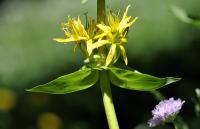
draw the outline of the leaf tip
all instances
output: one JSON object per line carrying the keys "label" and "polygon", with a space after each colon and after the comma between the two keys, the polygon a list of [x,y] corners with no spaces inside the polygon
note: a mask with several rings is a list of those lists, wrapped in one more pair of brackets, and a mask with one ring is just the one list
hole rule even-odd
{"label": "leaf tip", "polygon": [[33,92],[33,90],[31,89],[25,89],[25,91],[29,92]]}
{"label": "leaf tip", "polygon": [[181,80],[183,78],[179,78],[167,77],[166,81],[166,85],[176,82]]}

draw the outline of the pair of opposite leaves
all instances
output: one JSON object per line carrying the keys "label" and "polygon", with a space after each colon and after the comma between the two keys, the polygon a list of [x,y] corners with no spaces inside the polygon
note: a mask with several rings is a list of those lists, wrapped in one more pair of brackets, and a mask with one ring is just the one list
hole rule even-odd
{"label": "pair of opposite leaves", "polygon": [[115,67],[109,67],[105,69],[97,69],[87,68],[81,69],[73,73],[62,76],[48,83],[41,85],[35,87],[31,89],[26,90],[32,92],[39,92],[55,94],[64,94],[86,89],[94,85],[99,79],[99,75],[102,70],[106,70],[107,73],[110,81],[111,81],[111,83],[117,86],[125,89],[143,91],[152,91],[167,85],[169,84],[180,80],[180,78],[176,78],[170,77],[160,78],[156,77],[146,74],[141,73],[135,70],[134,71],[130,70],[127,70]]}

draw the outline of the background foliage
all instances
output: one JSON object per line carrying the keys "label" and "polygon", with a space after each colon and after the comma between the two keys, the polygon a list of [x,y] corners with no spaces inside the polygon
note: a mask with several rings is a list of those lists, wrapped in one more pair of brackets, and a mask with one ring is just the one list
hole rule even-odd
{"label": "background foliage", "polygon": [[[60,23],[66,20],[68,15],[75,16],[79,16],[83,19],[86,12],[92,17],[96,17],[96,0],[88,0],[85,4],[81,4],[80,0],[18,0],[1,0],[0,5],[0,129],[98,129],[107,128],[106,117],[105,118],[101,96],[100,89],[97,85],[86,90],[66,95],[58,95],[38,94],[25,92],[24,89],[47,82],[59,76],[75,71],[81,67],[83,60],[79,53],[73,53],[73,46],[63,44],[55,43],[52,38],[64,36],[60,28]],[[167,0],[163,1],[157,0],[107,0],[107,6],[115,11],[119,9],[124,10],[128,3],[132,5],[129,11],[130,15],[139,17],[138,21],[131,29],[129,35],[129,44],[126,46],[129,60],[129,66],[139,70],[139,71],[161,77],[168,76],[183,77],[182,81],[160,90],[167,97],[179,97],[187,101],[181,113],[184,120],[189,123],[191,129],[199,129],[199,119],[195,116],[193,100],[195,94],[194,89],[199,87],[200,65],[200,30],[194,26],[180,21],[173,12],[171,8],[172,4],[185,10],[191,18],[200,18],[200,0],[194,0],[187,1],[183,0]],[[116,87],[112,87],[114,100],[116,107],[116,111],[119,118],[119,123],[122,129],[147,129],[146,125],[138,123],[145,123],[151,116],[151,110],[157,102],[150,93],[124,90]],[[168,125],[164,128],[170,129],[172,125]]]}

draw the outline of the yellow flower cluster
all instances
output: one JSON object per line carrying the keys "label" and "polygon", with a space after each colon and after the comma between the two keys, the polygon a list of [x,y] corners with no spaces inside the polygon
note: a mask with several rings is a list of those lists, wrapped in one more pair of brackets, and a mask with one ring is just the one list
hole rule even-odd
{"label": "yellow flower cluster", "polygon": [[118,60],[118,59],[121,54],[123,58],[126,65],[128,64],[128,60],[127,58],[125,49],[123,45],[125,43],[127,43],[127,35],[129,27],[137,20],[137,17],[133,19],[132,18],[131,16],[127,16],[128,10],[130,6],[129,4],[126,9],[124,13],[122,18],[120,19],[119,15],[114,14],[110,11],[107,15],[107,17],[108,25],[107,25],[103,23],[97,24],[97,22],[93,20],[84,27],[79,17],[76,19],[71,19],[69,16],[67,23],[63,25],[63,27],[62,28],[65,34],[66,38],[59,38],[53,39],[59,42],[63,42],[65,43],[70,42],[74,42],[75,44],[75,48],[79,45],[83,44],[83,46],[86,46],[86,51],[88,56],[94,54],[93,51],[107,45],[111,46],[110,47],[105,60],[105,66],[108,66],[114,63]]}

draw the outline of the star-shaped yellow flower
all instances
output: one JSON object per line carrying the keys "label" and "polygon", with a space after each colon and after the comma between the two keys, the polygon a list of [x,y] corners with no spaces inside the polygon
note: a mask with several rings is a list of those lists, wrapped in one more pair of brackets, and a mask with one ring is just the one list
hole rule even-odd
{"label": "star-shaped yellow flower", "polygon": [[133,19],[132,18],[131,16],[127,16],[128,10],[130,6],[129,4],[126,9],[121,20],[120,20],[119,16],[114,14],[110,12],[107,17],[109,26],[102,23],[103,24],[98,24],[97,27],[103,32],[98,35],[94,38],[99,40],[93,44],[93,47],[96,48],[100,47],[107,44],[111,44],[111,46],[106,59],[106,66],[110,65],[109,64],[118,59],[114,59],[114,58],[118,58],[118,56],[116,56],[118,48],[123,57],[124,61],[127,66],[128,62],[124,46],[122,45],[125,43],[127,43],[127,37],[128,29],[137,19],[137,17]]}
{"label": "star-shaped yellow flower", "polygon": [[55,38],[54,40],[58,42],[66,43],[73,42],[76,44],[75,47],[76,48],[79,44],[83,42],[86,45],[88,54],[89,56],[92,53],[93,49],[92,45],[93,41],[94,30],[96,25],[96,23],[93,19],[93,21],[91,21],[91,25],[86,29],[85,28],[81,21],[79,17],[76,19],[71,19],[69,16],[67,23],[63,25],[62,30],[64,31],[66,38]]}

